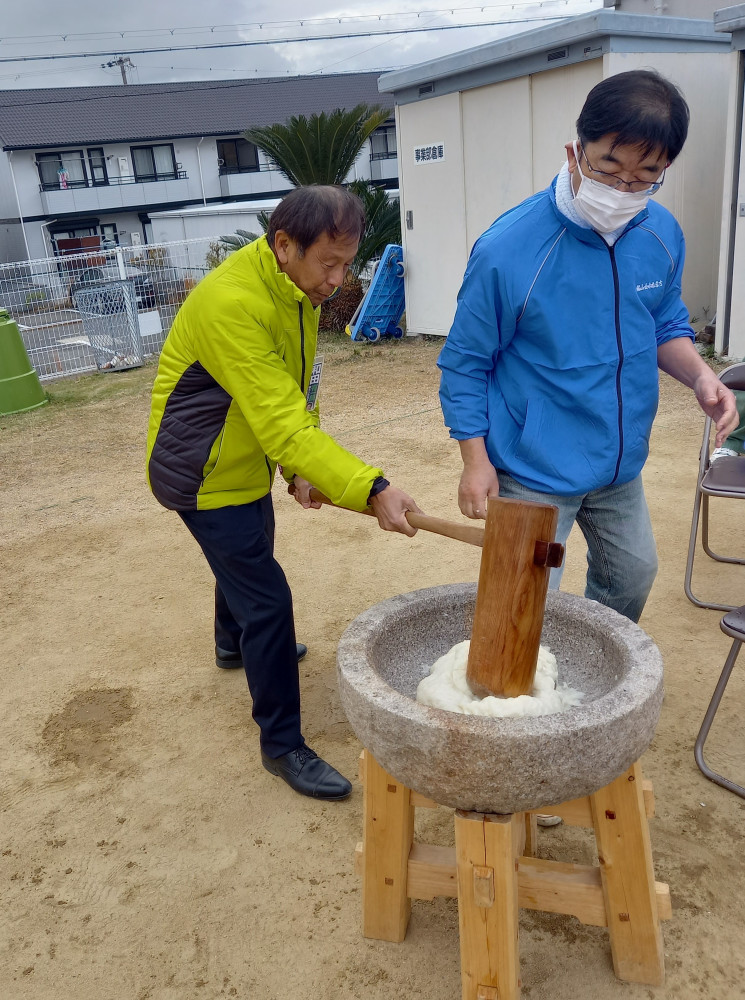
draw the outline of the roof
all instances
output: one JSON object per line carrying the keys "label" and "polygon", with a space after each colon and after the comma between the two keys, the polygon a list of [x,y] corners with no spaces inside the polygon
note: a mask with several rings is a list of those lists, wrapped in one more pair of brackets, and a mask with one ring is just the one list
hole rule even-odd
{"label": "roof", "polygon": [[565,66],[599,57],[608,52],[692,52],[721,51],[729,48],[730,37],[715,32],[712,20],[634,14],[603,9],[590,14],[568,18],[547,26],[533,29],[414,66],[382,75],[379,81],[380,92],[394,94],[396,104],[403,104]]}
{"label": "roof", "polygon": [[732,48],[739,50],[745,48],[745,3],[732,6],[718,10],[714,13],[714,23],[716,31],[732,32]]}
{"label": "roof", "polygon": [[120,85],[0,91],[0,139],[4,149],[22,149],[180,138],[235,134],[248,128],[283,122],[292,116],[334,111],[338,107],[351,109],[360,103],[375,105],[386,104],[377,89],[378,72],[367,73],[261,78],[233,81],[198,81],[163,84]]}
{"label": "roof", "polygon": [[180,208],[148,213],[150,219],[182,218],[244,214],[253,214],[263,211],[271,212],[279,203],[281,198],[277,198],[225,203],[216,203],[188,208]]}

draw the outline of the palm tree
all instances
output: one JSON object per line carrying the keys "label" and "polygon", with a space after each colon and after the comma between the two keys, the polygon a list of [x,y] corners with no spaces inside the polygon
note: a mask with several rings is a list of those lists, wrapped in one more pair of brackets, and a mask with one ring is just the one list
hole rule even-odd
{"label": "palm tree", "polygon": [[249,129],[243,133],[244,137],[266,153],[285,177],[295,186],[314,184],[339,184],[343,183],[369,135],[389,118],[390,112],[378,106],[360,104],[351,110],[337,109],[330,113],[314,114],[308,117],[302,115],[291,117],[286,123]]}
{"label": "palm tree", "polygon": [[[315,184],[342,184],[352,168],[364,144],[371,134],[389,118],[391,112],[378,106],[360,104],[351,110],[339,109],[326,113],[292,117],[286,123],[249,129],[242,135],[263,151],[293,186]],[[389,201],[386,191],[366,181],[354,181],[348,186],[363,200],[367,222],[366,231],[361,241],[358,253],[343,286],[336,297],[323,304],[321,316],[321,329],[343,329],[353,314],[364,293],[359,275],[373,258],[380,255],[387,244],[401,242],[399,199]]]}
{"label": "palm tree", "polygon": [[398,198],[390,199],[385,189],[376,186],[366,181],[353,181],[348,187],[360,197],[364,204],[366,220],[366,230],[360,242],[359,248],[351,269],[355,276],[359,276],[371,260],[381,255],[387,244],[401,244],[400,204]]}

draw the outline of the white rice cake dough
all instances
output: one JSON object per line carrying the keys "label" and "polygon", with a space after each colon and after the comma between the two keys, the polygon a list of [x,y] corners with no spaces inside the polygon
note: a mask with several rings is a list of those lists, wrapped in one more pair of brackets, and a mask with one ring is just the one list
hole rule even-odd
{"label": "white rice cake dough", "polygon": [[435,662],[429,675],[422,680],[418,686],[416,700],[428,706],[458,713],[498,718],[516,718],[554,714],[581,703],[584,694],[565,685],[558,685],[558,670],[555,656],[545,647],[540,647],[532,694],[515,697],[500,697],[490,696],[479,698],[473,694],[467,683],[466,672],[470,640],[465,640],[455,645]]}

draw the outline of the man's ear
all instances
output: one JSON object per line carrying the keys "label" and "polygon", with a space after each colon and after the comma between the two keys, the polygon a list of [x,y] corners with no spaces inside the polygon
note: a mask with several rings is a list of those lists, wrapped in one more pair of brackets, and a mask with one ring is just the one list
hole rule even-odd
{"label": "man's ear", "polygon": [[565,144],[565,148],[567,155],[568,166],[570,174],[574,172],[577,168],[577,160],[572,142]]}
{"label": "man's ear", "polygon": [[280,264],[286,265],[289,260],[289,252],[292,241],[288,234],[283,230],[279,230],[275,235],[274,245],[273,249]]}

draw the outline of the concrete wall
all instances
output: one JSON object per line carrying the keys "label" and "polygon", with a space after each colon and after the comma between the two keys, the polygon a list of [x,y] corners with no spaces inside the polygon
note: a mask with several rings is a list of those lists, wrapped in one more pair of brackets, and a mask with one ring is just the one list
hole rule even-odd
{"label": "concrete wall", "polygon": [[23,234],[20,224],[4,223],[0,223],[0,263],[8,263],[26,259],[27,257]]}
{"label": "concrete wall", "polygon": [[13,187],[9,161],[6,154],[0,152],[0,219],[18,218],[19,214],[15,194]]}
{"label": "concrete wall", "polygon": [[[189,177],[186,181],[162,181],[145,184],[125,184],[47,192],[54,200],[53,213],[94,213],[137,205],[158,204],[171,199],[168,185],[177,187],[178,200],[201,200],[202,196],[197,149],[198,139],[177,140],[173,143],[175,158]],[[24,217],[46,214],[34,151],[22,150],[13,153],[13,165]],[[148,143],[107,144],[103,146],[108,175],[112,180],[134,176],[130,146]],[[205,140],[200,147],[205,198],[220,198],[216,147],[215,140]],[[88,145],[66,147],[86,150]],[[126,161],[126,169],[121,169],[120,160]]]}
{"label": "concrete wall", "polygon": [[26,252],[23,233],[20,223],[19,213],[13,185],[9,162],[6,154],[0,153],[0,264],[26,258]]}

